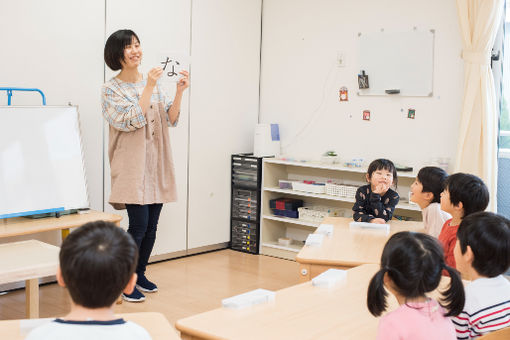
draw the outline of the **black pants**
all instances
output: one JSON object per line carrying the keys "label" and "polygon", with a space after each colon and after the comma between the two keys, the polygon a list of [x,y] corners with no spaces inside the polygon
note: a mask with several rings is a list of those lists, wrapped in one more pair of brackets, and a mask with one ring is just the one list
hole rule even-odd
{"label": "black pants", "polygon": [[139,250],[139,257],[136,272],[139,277],[144,275],[148,261],[154,245],[156,237],[157,226],[160,214],[162,208],[162,204],[138,205],[126,204],[126,207],[129,219],[129,224],[128,233],[131,234],[137,245]]}

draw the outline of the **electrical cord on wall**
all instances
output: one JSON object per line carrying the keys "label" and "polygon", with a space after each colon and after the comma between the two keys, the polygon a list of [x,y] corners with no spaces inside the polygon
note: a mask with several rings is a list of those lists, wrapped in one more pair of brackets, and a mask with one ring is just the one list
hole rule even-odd
{"label": "electrical cord on wall", "polygon": [[[285,150],[290,146],[295,143],[298,138],[314,123],[321,113],[321,109],[326,100],[331,96],[331,92],[327,95],[328,83],[331,76],[333,72],[336,67],[336,63],[333,63],[327,74],[326,78],[324,82],[321,102],[313,112],[312,110],[311,116],[304,126],[300,129],[298,133],[286,144],[281,146],[282,150],[282,154],[285,154]],[[335,76],[333,84],[335,84],[338,76],[338,72],[335,72]]]}

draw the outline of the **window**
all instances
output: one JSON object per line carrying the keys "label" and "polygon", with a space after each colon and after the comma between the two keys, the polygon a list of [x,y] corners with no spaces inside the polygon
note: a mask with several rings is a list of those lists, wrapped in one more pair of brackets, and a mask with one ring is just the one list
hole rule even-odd
{"label": "window", "polygon": [[500,119],[499,124],[500,128],[499,135],[498,166],[498,201],[497,212],[510,219],[510,121],[510,112],[509,108],[510,98],[510,13],[509,6],[505,6],[505,13],[501,27],[496,38],[493,54],[497,55],[499,50],[500,60],[493,60],[492,67],[495,82],[496,94],[500,104]]}

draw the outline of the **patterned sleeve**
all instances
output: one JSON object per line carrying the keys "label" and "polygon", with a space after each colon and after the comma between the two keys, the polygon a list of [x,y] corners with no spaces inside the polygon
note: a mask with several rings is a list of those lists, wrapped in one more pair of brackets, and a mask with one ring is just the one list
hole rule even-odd
{"label": "patterned sleeve", "polygon": [[382,216],[378,216],[388,221],[391,220],[396,206],[398,203],[400,198],[398,193],[392,190],[389,194],[390,195],[385,195],[384,200],[382,203]]}
{"label": "patterned sleeve", "polygon": [[369,222],[376,217],[372,215],[367,213],[367,210],[365,206],[366,198],[367,193],[363,191],[366,187],[367,186],[363,186],[359,188],[358,189],[355,196],[355,202],[353,208],[352,207],[353,213],[353,220],[357,222]]}
{"label": "patterned sleeve", "polygon": [[168,92],[166,88],[158,82],[158,91],[160,98],[159,97],[161,103],[163,103],[165,112],[167,113],[166,116],[167,125],[170,127],[176,127],[178,123],[180,115],[180,111],[177,118],[174,123],[175,124],[171,124],[170,119],[168,113],[171,106],[173,102],[167,94],[168,94]]}
{"label": "patterned sleeve", "polygon": [[451,318],[452,321],[455,327],[456,332],[456,336],[458,340],[466,340],[470,339],[470,323],[469,316],[466,311],[462,311],[459,315]]}
{"label": "patterned sleeve", "polygon": [[103,85],[101,92],[101,96],[102,112],[104,117],[112,127],[118,130],[128,132],[144,127],[147,124],[145,116],[137,100],[128,98],[120,94],[109,86]]}

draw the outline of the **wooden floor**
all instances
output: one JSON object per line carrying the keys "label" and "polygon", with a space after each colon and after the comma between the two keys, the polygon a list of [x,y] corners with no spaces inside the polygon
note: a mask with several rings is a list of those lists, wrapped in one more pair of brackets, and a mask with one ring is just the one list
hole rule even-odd
{"label": "wooden floor", "polygon": [[[115,306],[115,312],[122,313],[150,311],[163,313],[173,325],[178,319],[217,308],[221,306],[221,299],[258,288],[262,288],[270,290],[278,290],[298,283],[298,266],[296,262],[258,255],[251,255],[229,250],[224,250],[172,260],[149,265],[147,271],[147,277],[159,286],[159,292],[146,294],[147,300],[142,303],[124,303]],[[48,284],[40,287],[40,318],[63,316],[68,312],[70,307],[69,298],[65,289],[61,288],[56,284]],[[0,296],[0,319],[20,319],[25,318],[25,297],[24,290],[22,289]]]}

